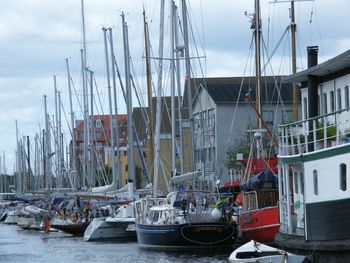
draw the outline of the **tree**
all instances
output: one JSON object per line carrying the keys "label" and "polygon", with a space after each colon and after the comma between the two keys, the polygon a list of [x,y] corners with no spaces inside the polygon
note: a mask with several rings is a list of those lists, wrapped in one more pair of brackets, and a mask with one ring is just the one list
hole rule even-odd
{"label": "tree", "polygon": [[226,167],[229,169],[239,169],[243,166],[242,165],[241,163],[237,161],[237,154],[239,153],[243,154],[243,158],[248,158],[251,142],[251,138],[249,133],[246,133],[246,135],[240,138],[238,138],[234,140],[232,145],[230,146],[229,147],[226,153]]}

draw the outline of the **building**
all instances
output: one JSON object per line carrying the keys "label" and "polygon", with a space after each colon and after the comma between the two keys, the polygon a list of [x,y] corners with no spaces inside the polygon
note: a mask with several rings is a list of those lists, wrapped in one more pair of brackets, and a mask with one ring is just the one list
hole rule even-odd
{"label": "building", "polygon": [[[249,131],[256,129],[257,125],[257,115],[253,107],[247,100],[246,96],[248,93],[252,101],[256,100],[255,88],[256,77],[230,77],[228,78],[200,78],[192,79],[193,104],[194,150],[195,160],[194,169],[203,171],[205,181],[210,182],[213,178],[220,179],[222,184],[230,180],[229,172],[226,166],[226,158],[228,147],[231,146],[235,139],[243,137]],[[279,123],[292,121],[293,116],[292,93],[290,84],[280,84],[280,77],[266,77],[262,79],[261,95],[262,115],[264,121],[272,129]]]}
{"label": "building", "polygon": [[[159,159],[158,182],[158,189],[165,193],[168,191],[168,186],[170,186],[170,179],[173,175],[171,165],[171,156],[172,152],[171,147],[171,141],[172,137],[171,132],[171,97],[167,96],[161,98],[161,117],[159,141]],[[177,173],[181,173],[188,172],[190,168],[191,160],[188,156],[191,151],[191,147],[189,143],[189,128],[188,114],[185,113],[183,107],[181,107],[181,119],[179,116],[179,111],[178,107],[179,103],[178,97],[175,97],[175,115],[176,123],[175,127],[176,147],[176,161],[175,159]],[[154,166],[153,162],[155,158],[150,156],[150,137],[148,125],[147,108],[133,108],[133,118],[139,141],[140,150],[142,147],[142,152],[149,176],[150,182],[154,183],[153,178]],[[153,126],[153,136],[155,136],[157,104],[157,97],[152,97]],[[141,171],[142,180],[145,180],[145,172],[143,172],[144,168],[139,153],[136,162],[136,169]],[[182,144],[180,138],[180,127],[182,127]]]}
{"label": "building", "polygon": [[[89,115],[89,123],[93,118],[93,125],[90,125],[88,132],[89,132],[90,141],[88,147],[87,165],[92,165],[90,160],[94,160],[95,176],[96,179],[93,185],[100,184],[104,184],[100,176],[96,176],[101,174],[108,175],[111,181],[111,152],[110,144],[111,140],[111,134],[110,115],[94,115],[92,119]],[[77,153],[78,161],[77,166],[78,174],[82,175],[84,160],[84,120],[77,120],[75,132],[77,147]],[[124,149],[127,145],[127,115],[118,115],[119,135],[119,143],[118,141],[119,152],[123,153]],[[94,151],[93,158],[90,157],[91,148]],[[116,127],[115,116],[114,114],[113,121],[114,127]],[[126,174],[122,174],[123,179]]]}

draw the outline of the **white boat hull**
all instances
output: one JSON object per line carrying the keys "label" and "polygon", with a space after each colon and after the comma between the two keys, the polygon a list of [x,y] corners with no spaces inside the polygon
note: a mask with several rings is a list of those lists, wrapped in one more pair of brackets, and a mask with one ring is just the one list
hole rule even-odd
{"label": "white boat hull", "polygon": [[229,262],[234,263],[282,263],[280,262],[287,263],[298,263],[305,262],[305,256],[292,254],[276,248],[261,244],[253,240],[241,246],[231,253],[229,257]]}
{"label": "white boat hull", "polygon": [[84,234],[84,241],[94,241],[115,240],[136,239],[136,233],[134,228],[132,228],[133,222],[119,222],[121,221],[108,222],[103,218],[95,218],[90,224],[86,230]]}
{"label": "white boat hull", "polygon": [[7,213],[7,217],[4,222],[4,223],[9,224],[17,224],[18,218],[17,212],[15,211],[10,211]]}

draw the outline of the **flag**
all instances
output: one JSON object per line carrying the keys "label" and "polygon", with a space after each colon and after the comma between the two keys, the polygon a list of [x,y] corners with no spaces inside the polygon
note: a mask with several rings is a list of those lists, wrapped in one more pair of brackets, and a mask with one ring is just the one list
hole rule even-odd
{"label": "flag", "polygon": [[216,208],[220,208],[221,209],[226,208],[229,204],[230,199],[229,198],[231,197],[227,196],[226,198],[220,199],[219,200],[215,205],[214,207]]}

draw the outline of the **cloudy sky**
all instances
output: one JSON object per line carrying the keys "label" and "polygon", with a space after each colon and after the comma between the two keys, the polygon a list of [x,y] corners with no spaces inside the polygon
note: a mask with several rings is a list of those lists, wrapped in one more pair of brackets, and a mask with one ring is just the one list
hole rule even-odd
{"label": "cloudy sky", "polygon": [[[65,58],[69,58],[71,72],[76,89],[74,93],[75,109],[78,118],[82,115],[76,98],[81,97],[80,52],[82,39],[81,0],[0,0],[0,122],[0,151],[6,151],[7,167],[9,171],[13,170],[16,143],[15,130],[15,120],[18,121],[20,138],[27,135],[32,137],[44,127],[44,117],[43,94],[47,95],[50,115],[54,114],[53,87],[53,75],[57,75],[58,88],[62,93],[64,111],[69,115],[68,93],[65,63]],[[251,34],[249,14],[253,13],[254,0],[189,0],[188,4],[192,31],[192,55],[201,57],[201,68],[198,63],[193,67],[198,77],[237,76],[254,74],[249,65]],[[100,112],[108,113],[106,100],[107,95],[102,27],[113,27],[116,58],[123,74],[123,61],[121,29],[121,13],[124,11],[129,28],[130,51],[141,95],[145,94],[143,35],[142,12],[145,7],[151,38],[151,43],[154,54],[158,54],[159,12],[159,0],[85,0],[85,9],[87,44],[88,65],[95,73],[98,90],[102,103]],[[306,45],[319,45],[319,61],[321,62],[349,49],[350,45],[350,0],[316,0],[314,1],[299,1],[295,3],[296,10],[298,57],[298,71],[306,67]],[[264,40],[268,55],[272,52],[289,22],[289,2],[277,3],[271,0],[261,0],[262,16]],[[290,70],[290,36],[286,35],[272,60],[274,74],[288,74]],[[169,47],[167,43],[169,1],[166,0],[165,51]],[[118,101],[119,112],[125,112],[125,104],[120,95]],[[248,65],[247,72],[243,69]]]}

